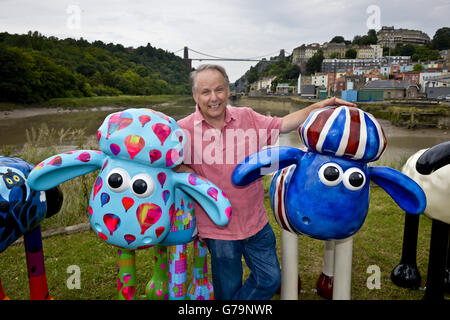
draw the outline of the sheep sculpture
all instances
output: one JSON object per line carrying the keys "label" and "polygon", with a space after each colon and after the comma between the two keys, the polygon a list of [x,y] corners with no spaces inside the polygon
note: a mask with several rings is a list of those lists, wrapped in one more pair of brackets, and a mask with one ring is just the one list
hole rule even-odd
{"label": "sheep sculpture", "polygon": [[[227,224],[231,216],[231,205],[223,192],[211,182],[195,174],[177,173],[170,169],[181,163],[183,159],[183,149],[186,138],[184,132],[173,119],[162,113],[149,109],[129,109],[108,115],[96,133],[101,150],[79,150],[56,155],[41,162],[29,175],[29,185],[36,190],[47,190],[67,180],[101,169],[91,191],[89,207],[90,224],[98,236],[107,243],[119,248],[119,266],[118,285],[119,299],[135,299],[135,250],[147,248],[157,245],[172,246],[191,242],[197,236],[193,211],[193,198],[199,203],[215,223],[222,226]],[[179,216],[184,216],[183,223],[177,227],[174,224]],[[151,290],[159,291],[149,282],[148,294],[153,295]]]}
{"label": "sheep sculpture", "polygon": [[[18,239],[23,235],[25,248],[29,282],[30,300],[50,300],[46,275],[40,224],[44,219],[52,216],[60,210],[63,198],[62,194],[58,188],[54,188],[50,189],[45,192],[40,192],[30,189],[27,179],[30,172],[33,168],[33,165],[19,158],[6,157],[0,156],[0,253],[4,251]],[[3,290],[0,280],[0,300],[9,299]]]}
{"label": "sheep sculpture", "polygon": [[[369,203],[369,182],[373,181],[385,190],[401,208],[412,214],[420,214],[426,206],[425,195],[420,187],[409,177],[391,168],[378,166],[368,166],[367,163],[377,160],[382,154],[387,144],[382,128],[372,115],[356,108],[342,106],[320,109],[311,113],[299,130],[300,137],[308,150],[304,151],[296,148],[286,147],[275,147],[266,149],[251,155],[236,167],[231,180],[239,186],[248,184],[266,174],[276,171],[271,183],[270,196],[273,211],[276,219],[282,229],[294,234],[303,234],[315,239],[335,241],[333,299],[351,299],[352,236],[360,229],[367,215]],[[297,282],[297,276],[294,272],[289,278],[282,274],[282,286]],[[295,287],[292,293],[283,295],[283,288],[281,298],[294,299],[298,296]],[[285,252],[283,243],[282,254],[290,256],[296,248]],[[282,269],[296,269],[283,264]]]}
{"label": "sheep sculpture", "polygon": [[[425,192],[427,199],[427,204],[424,214],[432,220],[431,238],[426,285],[424,299],[431,300],[442,300],[446,291],[450,293],[449,239],[450,235],[450,199],[449,195],[450,185],[450,142],[445,142],[426,149],[420,150],[411,156],[404,165],[402,171],[418,183]],[[421,281],[420,273],[417,267],[416,258],[417,240],[419,221],[416,217],[406,214],[401,262],[392,270],[391,277],[392,282],[401,287],[415,289],[419,288]]]}

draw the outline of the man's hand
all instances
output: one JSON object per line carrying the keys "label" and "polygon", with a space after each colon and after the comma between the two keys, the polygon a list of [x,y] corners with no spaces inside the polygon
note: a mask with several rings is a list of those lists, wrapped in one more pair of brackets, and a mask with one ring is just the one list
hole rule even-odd
{"label": "man's hand", "polygon": [[191,173],[196,174],[196,173],[193,169],[189,167],[184,164],[181,164],[173,168],[172,169],[172,170],[178,173]]}
{"label": "man's hand", "polygon": [[356,107],[356,104],[334,97],[317,102],[311,106],[317,105],[316,106],[314,109],[327,107],[328,106],[341,106],[343,105],[351,107]]}
{"label": "man's hand", "polygon": [[313,110],[323,108],[329,106],[340,106],[344,105],[350,107],[356,107],[356,104],[337,98],[334,97],[327,99],[315,103],[305,108],[284,116],[281,128],[281,133],[287,133],[297,129],[306,119]]}

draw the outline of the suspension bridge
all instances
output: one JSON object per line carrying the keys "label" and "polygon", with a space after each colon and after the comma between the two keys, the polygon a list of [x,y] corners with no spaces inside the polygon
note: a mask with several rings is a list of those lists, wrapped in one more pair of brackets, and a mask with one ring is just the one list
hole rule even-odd
{"label": "suspension bridge", "polygon": [[[190,70],[192,67],[192,61],[245,61],[254,62],[267,61],[269,62],[279,60],[277,59],[273,60],[269,59],[266,59],[266,57],[270,57],[277,53],[279,53],[278,57],[284,58],[286,54],[284,49],[281,49],[279,52],[277,51],[260,56],[247,58],[234,58],[220,57],[201,52],[185,46],[185,47],[174,52],[174,54],[184,51],[183,53],[183,57]],[[189,51],[190,51],[204,57],[196,58],[189,58]]]}

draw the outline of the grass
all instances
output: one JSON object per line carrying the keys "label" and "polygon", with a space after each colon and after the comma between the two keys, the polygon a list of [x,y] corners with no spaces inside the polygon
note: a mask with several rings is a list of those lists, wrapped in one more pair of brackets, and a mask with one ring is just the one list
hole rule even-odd
{"label": "grass", "polygon": [[[400,261],[403,237],[404,213],[382,189],[371,188],[369,211],[364,225],[354,237],[353,251],[352,300],[417,300],[423,297],[424,291],[399,288],[390,281],[390,272]],[[51,296],[57,299],[77,300],[98,299],[116,299],[117,295],[117,249],[101,241],[92,231],[63,236],[55,236],[43,240],[48,283]],[[82,131],[68,129],[60,130],[49,129],[45,127],[28,131],[26,143],[18,156],[33,163],[38,163],[43,159],[60,152],[61,145],[67,145],[67,140],[75,140],[79,149],[98,149],[95,137],[84,137]],[[43,230],[89,221],[87,211],[89,194],[96,176],[96,172],[62,183],[61,188],[64,194],[64,203],[60,213],[42,222]],[[299,296],[299,300],[322,300],[315,293],[315,283],[322,270],[324,242],[299,235],[299,261],[298,268],[302,283],[302,290]],[[24,249],[22,245],[8,247],[0,256],[0,274],[5,293],[14,299],[29,299],[28,283]],[[422,288],[425,284],[428,260],[431,226],[431,220],[422,215],[420,221],[417,251],[417,264],[422,276]],[[136,252],[137,276],[136,298],[144,299],[145,286],[153,275],[153,248]],[[367,268],[372,265],[378,265],[381,271],[381,288],[372,290],[367,289],[366,282],[368,277]],[[81,289],[68,289],[66,283],[70,276],[67,272],[67,268],[73,265],[79,266],[81,271]],[[269,221],[277,237],[277,253],[281,264],[281,230],[274,219],[270,204],[269,198],[265,198],[265,206],[268,213]],[[192,276],[192,245],[190,244],[187,251],[188,271],[188,282]],[[400,169],[405,159],[401,159],[386,165]],[[266,192],[269,187],[269,177],[265,176],[264,181]],[[248,277],[249,269],[245,267],[244,278]],[[275,295],[272,299],[280,299],[279,295]]]}
{"label": "grass", "polygon": [[[424,290],[410,290],[397,287],[390,281],[390,272],[400,261],[403,233],[404,213],[381,188],[371,188],[370,206],[367,218],[362,228],[354,237],[352,281],[352,300],[420,300],[423,296]],[[43,239],[48,283],[51,295],[56,299],[80,300],[97,299],[116,299],[117,285],[116,274],[117,250],[100,240],[92,231],[64,236],[59,236]],[[315,283],[322,270],[324,242],[303,236],[299,236],[299,273],[302,283],[302,289],[299,300],[322,300],[315,293]],[[28,299],[28,284],[24,249],[22,245],[9,247],[1,256],[0,267],[4,291],[14,299]],[[145,299],[145,286],[152,276],[153,264],[153,249],[138,250],[136,254],[137,276],[136,299]],[[431,220],[422,215],[420,221],[417,254],[417,264],[422,276],[422,288],[425,284],[427,269],[431,224]],[[365,286],[368,277],[367,268],[372,265],[380,266],[381,273],[381,288],[370,290]],[[67,289],[66,282],[70,275],[66,269],[72,265],[80,266],[81,273],[81,289]],[[273,228],[277,238],[277,254],[281,262],[281,231],[273,216],[268,198],[265,198],[265,206],[269,215],[269,221]],[[188,282],[192,276],[192,244],[188,248]],[[244,278],[248,277],[250,271],[245,267]],[[280,299],[279,295],[275,295],[272,299]],[[57,219],[58,215],[46,220]],[[265,177],[266,187],[268,182]]]}

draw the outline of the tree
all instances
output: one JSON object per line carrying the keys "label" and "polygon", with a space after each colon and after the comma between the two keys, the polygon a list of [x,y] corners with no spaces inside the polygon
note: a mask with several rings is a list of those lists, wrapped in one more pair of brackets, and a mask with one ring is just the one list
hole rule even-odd
{"label": "tree", "polygon": [[412,61],[419,61],[436,60],[440,59],[440,55],[438,50],[433,50],[425,46],[416,46],[415,49],[415,53],[411,56]]}
{"label": "tree", "polygon": [[340,57],[340,53],[338,52],[335,52],[331,53],[331,54],[329,58],[332,59],[339,59]]}
{"label": "tree", "polygon": [[330,42],[331,43],[344,43],[345,41],[344,37],[340,36],[336,36],[332,38]]}
{"label": "tree", "polygon": [[433,50],[434,49],[439,50],[443,50],[450,49],[450,29],[449,27],[445,27],[437,30],[431,42]]}
{"label": "tree", "polygon": [[416,72],[421,72],[423,69],[423,65],[419,63],[417,64],[415,64],[413,68],[413,71]]}
{"label": "tree", "polygon": [[359,35],[355,35],[357,36],[354,36],[352,43],[354,45],[360,45],[361,43],[361,39],[363,38]]}
{"label": "tree", "polygon": [[372,29],[370,29],[367,34],[363,36],[357,35],[353,38],[352,44],[355,45],[372,45],[377,44],[378,40],[376,30]]}
{"label": "tree", "polygon": [[392,55],[401,56],[413,56],[415,52],[416,49],[414,45],[410,44],[403,45],[401,44],[397,44],[396,48],[392,51]]}
{"label": "tree", "polygon": [[348,59],[355,59],[357,56],[357,51],[354,49],[348,49],[345,53],[345,58]]}
{"label": "tree", "polygon": [[306,72],[309,74],[314,74],[315,72],[319,72],[321,69],[321,65],[324,58],[323,52],[320,48],[308,61],[306,65]]}

